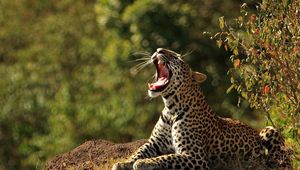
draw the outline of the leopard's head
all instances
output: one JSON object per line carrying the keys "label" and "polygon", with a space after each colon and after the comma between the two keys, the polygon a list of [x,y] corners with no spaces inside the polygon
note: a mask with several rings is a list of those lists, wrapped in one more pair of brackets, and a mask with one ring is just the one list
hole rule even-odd
{"label": "leopard's head", "polygon": [[149,89],[148,90],[148,95],[151,97],[156,97],[160,95],[165,96],[170,94],[175,93],[183,86],[188,86],[192,83],[201,83],[206,80],[206,75],[198,72],[193,72],[187,63],[185,63],[181,57],[181,55],[170,50],[164,49],[159,47],[156,52],[151,56],[151,60],[156,68],[156,75],[155,82],[148,84]]}

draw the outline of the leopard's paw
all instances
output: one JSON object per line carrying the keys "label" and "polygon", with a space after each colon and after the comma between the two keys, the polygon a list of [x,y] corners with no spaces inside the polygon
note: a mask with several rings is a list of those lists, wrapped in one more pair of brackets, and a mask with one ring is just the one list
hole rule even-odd
{"label": "leopard's paw", "polygon": [[148,162],[145,160],[137,160],[133,165],[133,169],[136,170],[155,170],[160,169],[158,168],[154,165],[152,163]]}
{"label": "leopard's paw", "polygon": [[132,170],[133,166],[133,163],[131,162],[120,162],[122,163],[117,163],[113,165],[112,170]]}

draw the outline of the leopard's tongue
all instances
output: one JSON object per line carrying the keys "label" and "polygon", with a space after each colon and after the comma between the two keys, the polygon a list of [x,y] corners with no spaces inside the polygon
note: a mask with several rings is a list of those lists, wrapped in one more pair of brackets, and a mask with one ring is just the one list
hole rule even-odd
{"label": "leopard's tongue", "polygon": [[159,62],[157,66],[158,68],[157,67],[158,74],[157,72],[158,76],[157,81],[153,83],[149,84],[148,85],[149,89],[152,90],[159,90],[159,89],[164,87],[169,81],[169,73],[168,69],[164,64],[164,63]]}
{"label": "leopard's tongue", "polygon": [[167,84],[169,80],[167,79],[169,78],[164,77],[160,77],[155,83],[149,84],[148,85],[149,89],[152,90],[156,90],[163,86]]}

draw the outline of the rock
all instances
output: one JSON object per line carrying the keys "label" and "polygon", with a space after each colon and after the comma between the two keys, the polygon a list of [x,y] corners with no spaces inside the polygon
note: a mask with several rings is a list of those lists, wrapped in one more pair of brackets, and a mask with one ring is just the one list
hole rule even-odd
{"label": "rock", "polygon": [[100,170],[111,169],[112,164],[118,160],[127,158],[130,155],[139,147],[148,140],[140,140],[128,143],[118,144],[113,143],[108,141],[99,139],[99,140],[88,141],[84,143],[76,148],[66,153],[61,154],[56,156],[50,161],[46,165],[44,169],[45,170]]}

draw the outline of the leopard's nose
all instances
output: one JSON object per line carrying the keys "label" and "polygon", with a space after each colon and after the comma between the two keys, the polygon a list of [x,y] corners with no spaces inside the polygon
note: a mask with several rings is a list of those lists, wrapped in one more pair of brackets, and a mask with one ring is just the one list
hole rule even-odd
{"label": "leopard's nose", "polygon": [[164,48],[157,48],[156,52],[159,52],[157,53],[164,51]]}
{"label": "leopard's nose", "polygon": [[156,52],[152,54],[154,55],[151,56],[151,60],[154,61],[157,57],[158,53]]}
{"label": "leopard's nose", "polygon": [[167,54],[167,50],[163,48],[158,48],[156,52],[159,54],[167,55],[165,54]]}

